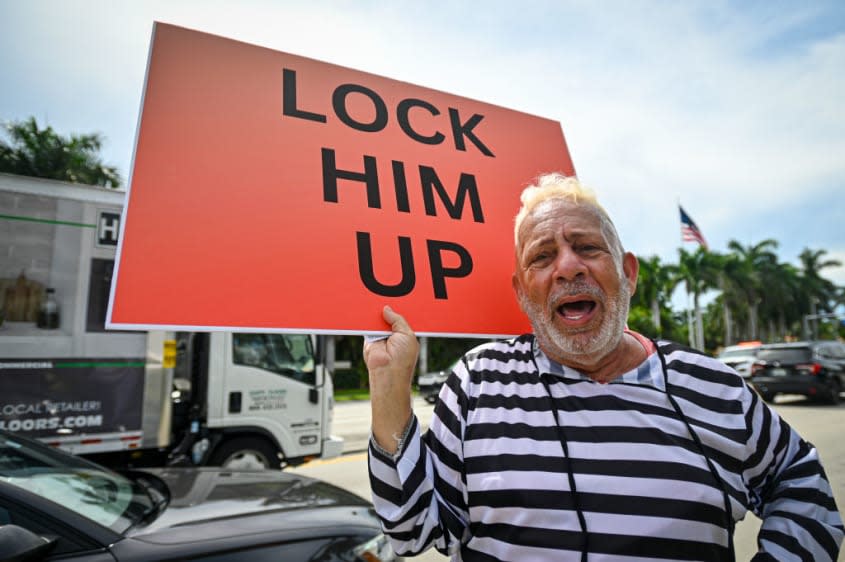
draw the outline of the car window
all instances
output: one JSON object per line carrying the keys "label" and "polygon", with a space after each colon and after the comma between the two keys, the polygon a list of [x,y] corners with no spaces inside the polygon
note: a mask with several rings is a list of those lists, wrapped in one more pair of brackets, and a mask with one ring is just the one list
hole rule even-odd
{"label": "car window", "polygon": [[13,502],[8,502],[0,497],[0,525],[13,524],[29,530],[38,535],[52,539],[56,539],[56,543],[50,550],[51,557],[72,553],[79,553],[83,551],[101,549],[100,545],[90,539],[83,534],[70,529],[55,521],[48,518],[44,518],[42,514],[33,511]]}
{"label": "car window", "polygon": [[787,348],[782,348],[762,349],[758,352],[757,359],[762,361],[771,362],[778,361],[783,363],[794,364],[807,363],[812,360],[812,353],[809,347],[791,347]]}
{"label": "car window", "polygon": [[121,533],[138,520],[144,512],[152,507],[152,501],[145,491],[131,480],[81,459],[28,441],[0,435],[0,480],[45,498],[115,531]]}
{"label": "car window", "polygon": [[831,359],[838,360],[845,358],[845,349],[840,343],[832,342],[819,348],[819,355],[822,357]]}

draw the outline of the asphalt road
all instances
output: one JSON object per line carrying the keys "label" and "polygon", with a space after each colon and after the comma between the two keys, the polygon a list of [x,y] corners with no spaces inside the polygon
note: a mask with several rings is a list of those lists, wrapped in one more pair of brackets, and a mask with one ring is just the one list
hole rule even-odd
{"label": "asphalt road", "polygon": [[[845,509],[845,441],[842,437],[845,430],[845,403],[835,407],[814,404],[799,397],[778,398],[775,408],[783,418],[818,449],[841,511]],[[369,499],[370,493],[366,464],[366,446],[369,435],[370,411],[368,402],[341,402],[335,408],[334,433],[345,438],[344,455],[340,458],[324,461],[316,461],[292,470],[327,480]],[[761,522],[750,513],[737,527],[735,542],[738,561],[749,561],[756,551],[756,535]],[[415,399],[414,409],[424,427],[428,425],[434,408],[420,399]],[[422,562],[447,560],[433,549],[414,559]],[[841,554],[838,561],[845,562],[845,554]]]}

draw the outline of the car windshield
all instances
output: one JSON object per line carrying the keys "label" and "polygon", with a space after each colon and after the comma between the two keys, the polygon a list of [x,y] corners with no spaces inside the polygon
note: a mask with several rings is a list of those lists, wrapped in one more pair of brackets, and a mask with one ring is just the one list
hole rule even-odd
{"label": "car windshield", "polygon": [[121,534],[153,509],[153,501],[144,489],[126,477],[74,456],[4,434],[0,434],[0,480],[43,497]]}
{"label": "car windshield", "polygon": [[795,348],[765,349],[759,351],[757,358],[762,361],[771,362],[776,361],[789,364],[797,364],[811,362],[811,349],[804,347],[797,347]]}

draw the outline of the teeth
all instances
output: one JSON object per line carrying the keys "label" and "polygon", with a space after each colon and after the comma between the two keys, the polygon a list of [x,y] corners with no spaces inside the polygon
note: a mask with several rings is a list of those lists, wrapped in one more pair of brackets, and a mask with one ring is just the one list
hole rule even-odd
{"label": "teeth", "polygon": [[595,307],[595,303],[584,300],[566,303],[558,307],[558,313],[567,320],[574,322],[580,321],[580,320],[589,316]]}
{"label": "teeth", "polygon": [[586,315],[580,311],[571,311],[567,306],[563,306],[558,309],[559,314],[568,320],[576,321],[580,319]]}

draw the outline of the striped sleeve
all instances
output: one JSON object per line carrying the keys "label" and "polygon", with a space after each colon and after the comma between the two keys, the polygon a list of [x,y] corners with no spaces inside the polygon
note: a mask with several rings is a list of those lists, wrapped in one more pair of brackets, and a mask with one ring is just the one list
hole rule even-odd
{"label": "striped sleeve", "polygon": [[760,553],[755,559],[833,561],[837,559],[845,530],[834,500],[833,492],[814,446],[805,441],[749,388],[748,420],[751,430],[749,449],[753,454],[747,459],[743,477],[748,486],[752,509],[763,521],[758,538]]}
{"label": "striped sleeve", "polygon": [[[433,546],[442,553],[450,555],[458,551],[468,525],[462,438],[465,427],[466,396],[461,388],[459,376],[454,371],[442,390],[428,431],[423,437],[417,417],[413,417],[410,435],[396,456],[390,457],[375,447],[371,439],[369,450],[369,471],[374,505],[395,551],[402,556],[416,555]],[[465,367],[461,362],[456,369],[465,372]]]}
{"label": "striped sleeve", "polygon": [[662,347],[669,361],[669,370],[676,378],[670,380],[670,391],[678,397],[714,461],[732,500],[739,502],[762,520],[758,541],[759,552],[752,560],[805,561],[833,561],[837,559],[845,530],[828,480],[815,447],[804,440],[735,373],[714,360],[671,343]]}

